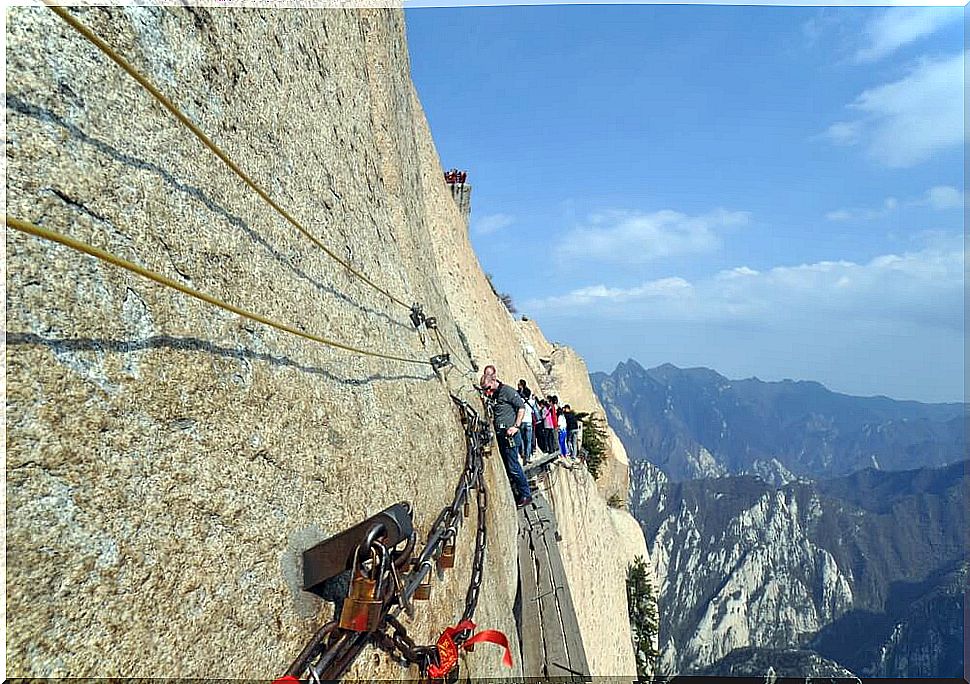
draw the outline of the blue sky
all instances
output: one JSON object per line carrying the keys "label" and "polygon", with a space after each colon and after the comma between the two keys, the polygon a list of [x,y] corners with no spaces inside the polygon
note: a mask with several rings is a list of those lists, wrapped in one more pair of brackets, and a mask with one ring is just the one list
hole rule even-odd
{"label": "blue sky", "polygon": [[525,6],[406,9],[412,74],[444,166],[467,169],[473,190],[471,238],[483,266],[523,313],[537,320],[549,338],[578,349],[593,370],[609,370],[630,356],[645,365],[709,366],[729,377],[815,379],[838,391],[928,401],[960,401],[964,394],[964,8],[816,8],[675,6]]}

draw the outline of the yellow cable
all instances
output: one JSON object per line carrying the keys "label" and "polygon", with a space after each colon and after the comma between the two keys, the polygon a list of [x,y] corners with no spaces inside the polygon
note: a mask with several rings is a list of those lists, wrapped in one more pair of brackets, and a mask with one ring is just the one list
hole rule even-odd
{"label": "yellow cable", "polygon": [[362,280],[395,303],[410,310],[411,305],[399,299],[357,270],[317,239],[292,216],[278,204],[238,166],[219,147],[144,76],[91,30],[82,24],[63,8],[52,4],[52,0],[43,0],[48,7],[131,76],[184,125],[189,128],[196,137],[222,161],[245,183],[286,220],[350,273]]}
{"label": "yellow cable", "polygon": [[306,339],[332,347],[359,354],[408,363],[431,365],[429,360],[403,357],[365,350],[305,332],[287,325],[237,307],[195,290],[167,277],[144,268],[101,249],[62,234],[7,215],[6,225],[19,231],[61,244],[142,276],[157,283],[177,290],[184,294],[240,316]]}

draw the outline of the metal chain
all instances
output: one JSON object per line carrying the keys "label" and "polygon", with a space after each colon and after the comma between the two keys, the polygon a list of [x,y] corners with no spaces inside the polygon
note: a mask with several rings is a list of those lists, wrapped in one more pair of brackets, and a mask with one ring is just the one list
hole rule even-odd
{"label": "metal chain", "polygon": [[[477,606],[484,574],[484,557],[487,535],[486,517],[487,493],[484,481],[484,464],[482,448],[486,442],[487,425],[468,404],[453,396],[456,403],[465,415],[466,438],[468,445],[465,471],[456,489],[456,494],[452,505],[444,510],[439,518],[443,525],[464,515],[458,511],[463,507],[471,489],[476,489],[478,513],[477,533],[471,573],[462,620],[472,620]],[[383,633],[375,639],[378,646],[403,663],[416,664],[424,675],[429,665],[438,661],[438,653],[435,645],[417,646],[408,634],[406,628],[392,617],[386,621],[394,634]],[[465,630],[454,636],[454,641],[459,646],[472,636],[471,630]]]}
{"label": "metal chain", "polygon": [[[370,572],[376,572],[378,580],[390,590],[380,597],[383,602],[380,621],[375,632],[358,632],[339,628],[339,620],[333,620],[321,627],[286,671],[286,675],[315,682],[334,681],[343,675],[366,645],[370,642],[390,654],[403,665],[415,664],[423,675],[430,665],[439,661],[436,645],[417,645],[397,618],[402,610],[407,610],[418,586],[431,571],[433,562],[439,560],[446,542],[456,535],[464,516],[464,509],[472,490],[476,490],[477,508],[477,532],[471,573],[462,620],[471,620],[477,607],[484,573],[484,556],[487,536],[486,527],[487,494],[485,485],[483,448],[491,439],[488,423],[465,401],[452,394],[453,400],[460,412],[466,439],[466,463],[454,491],[452,503],[443,508],[430,528],[422,551],[413,561],[412,571],[402,576],[401,571],[411,561],[415,543],[414,534],[401,550],[385,549],[372,529],[358,547],[356,556],[366,550],[376,554],[391,554],[391,563],[381,563],[383,575],[371,561]],[[466,630],[454,637],[459,646],[471,637],[471,630]]]}

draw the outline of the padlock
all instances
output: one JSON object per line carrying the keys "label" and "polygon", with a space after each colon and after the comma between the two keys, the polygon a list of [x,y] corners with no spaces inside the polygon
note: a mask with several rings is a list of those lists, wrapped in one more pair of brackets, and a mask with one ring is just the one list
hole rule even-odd
{"label": "padlock", "polygon": [[413,599],[418,600],[429,600],[431,593],[431,576],[429,572],[417,587],[413,595]]}
{"label": "padlock", "polygon": [[463,504],[463,515],[467,518],[470,514],[470,501],[466,498]]}
{"label": "padlock", "polygon": [[379,564],[375,554],[372,560],[372,570],[378,574],[376,579],[366,576],[358,562],[359,546],[355,552],[353,568],[354,575],[351,581],[349,593],[343,604],[339,624],[340,628],[358,632],[372,632],[378,628],[380,620],[383,603],[381,595],[386,556],[381,557]]}
{"label": "padlock", "polygon": [[429,566],[429,570],[416,588],[412,598],[416,600],[429,600],[431,593],[431,580],[430,563]]}
{"label": "padlock", "polygon": [[442,569],[449,569],[454,567],[455,559],[455,538],[457,531],[455,528],[451,528],[452,535],[444,542],[443,549],[439,558],[438,559],[438,566]]}

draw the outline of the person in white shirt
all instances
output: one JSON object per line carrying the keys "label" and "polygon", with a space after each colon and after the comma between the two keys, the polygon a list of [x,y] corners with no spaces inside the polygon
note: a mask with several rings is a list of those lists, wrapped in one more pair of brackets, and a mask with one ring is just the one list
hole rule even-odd
{"label": "person in white shirt", "polygon": [[562,409],[557,409],[557,418],[558,436],[560,448],[560,452],[563,457],[567,457],[567,447],[566,443],[567,433],[567,421]]}

